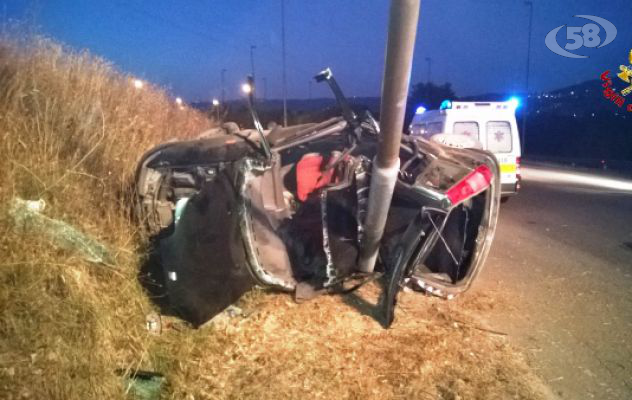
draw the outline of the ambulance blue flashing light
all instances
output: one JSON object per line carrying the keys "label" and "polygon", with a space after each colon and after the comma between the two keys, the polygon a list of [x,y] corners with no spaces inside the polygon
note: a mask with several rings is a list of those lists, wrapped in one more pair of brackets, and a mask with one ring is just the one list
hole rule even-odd
{"label": "ambulance blue flashing light", "polygon": [[517,97],[512,97],[507,101],[512,108],[515,109],[519,108],[521,103],[520,99]]}
{"label": "ambulance blue flashing light", "polygon": [[445,100],[441,103],[440,108],[440,110],[451,109],[452,107],[452,102],[449,100]]}

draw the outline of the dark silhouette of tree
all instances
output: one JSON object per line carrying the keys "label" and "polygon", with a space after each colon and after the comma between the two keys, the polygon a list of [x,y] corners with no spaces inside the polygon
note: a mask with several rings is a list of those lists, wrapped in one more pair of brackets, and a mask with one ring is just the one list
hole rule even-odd
{"label": "dark silhouette of tree", "polygon": [[431,83],[418,83],[413,85],[409,101],[412,108],[421,105],[427,109],[438,109],[440,105],[444,100],[448,99],[452,100],[455,99],[455,94],[450,83],[445,83],[440,86],[430,82]]}
{"label": "dark silhouette of tree", "polygon": [[442,102],[447,99],[454,100],[456,96],[449,82],[439,86],[432,83],[418,83],[413,85],[408,101],[407,109],[405,117],[405,126],[408,126],[418,106],[422,106],[429,110],[434,109],[438,109]]}

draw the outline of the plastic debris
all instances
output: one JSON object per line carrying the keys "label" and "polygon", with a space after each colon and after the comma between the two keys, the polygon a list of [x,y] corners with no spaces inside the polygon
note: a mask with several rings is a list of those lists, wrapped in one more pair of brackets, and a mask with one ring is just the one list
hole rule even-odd
{"label": "plastic debris", "polygon": [[78,230],[72,226],[62,221],[50,218],[41,213],[44,209],[46,205],[44,200],[25,200],[18,198],[14,198],[11,206],[9,212],[17,227],[26,230],[40,233],[47,237],[59,247],[70,250],[76,250],[82,253],[86,260],[94,263],[113,264],[113,261],[106,247],[94,239]]}
{"label": "plastic debris", "polygon": [[154,312],[150,312],[146,317],[146,327],[149,333],[156,335],[159,335],[162,331],[162,323],[160,315]]}
{"label": "plastic debris", "polygon": [[229,305],[224,311],[227,315],[228,317],[232,318],[240,316],[245,316],[245,315],[242,309],[234,305]]}
{"label": "plastic debris", "polygon": [[161,391],[166,380],[163,375],[155,372],[145,371],[131,371],[127,373],[121,369],[116,372],[124,375],[126,392],[129,393],[131,398],[141,400],[159,400],[161,397]]}
{"label": "plastic debris", "polygon": [[229,324],[231,320],[237,317],[241,317],[243,318],[247,317],[247,313],[246,313],[240,308],[234,305],[229,305],[228,307],[201,326],[203,327],[208,326],[220,327],[224,327]]}

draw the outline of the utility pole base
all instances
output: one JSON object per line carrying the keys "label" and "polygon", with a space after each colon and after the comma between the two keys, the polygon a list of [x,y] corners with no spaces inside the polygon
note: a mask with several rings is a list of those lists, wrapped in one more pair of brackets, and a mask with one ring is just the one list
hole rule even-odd
{"label": "utility pole base", "polygon": [[394,189],[399,171],[400,162],[398,157],[395,164],[389,167],[379,167],[375,159],[373,163],[370,187],[369,200],[368,208],[364,228],[364,236],[358,263],[358,269],[363,272],[369,273],[373,272],[379,250],[380,241],[382,237],[389,210]]}

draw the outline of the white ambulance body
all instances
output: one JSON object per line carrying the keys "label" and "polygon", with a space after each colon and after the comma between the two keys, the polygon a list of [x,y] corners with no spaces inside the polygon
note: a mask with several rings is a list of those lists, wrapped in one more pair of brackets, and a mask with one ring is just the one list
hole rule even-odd
{"label": "white ambulance body", "polygon": [[[495,155],[500,165],[502,193],[503,198],[517,193],[520,188],[520,161],[521,153],[519,135],[515,115],[515,110],[519,103],[513,99],[505,102],[456,102],[444,101],[439,110],[430,110],[426,111],[423,107],[419,107],[410,125],[410,134],[414,136],[421,136],[427,139],[443,143],[447,141],[453,143],[468,143],[463,147],[477,147],[487,150]],[[469,137],[467,141],[463,136]]]}

